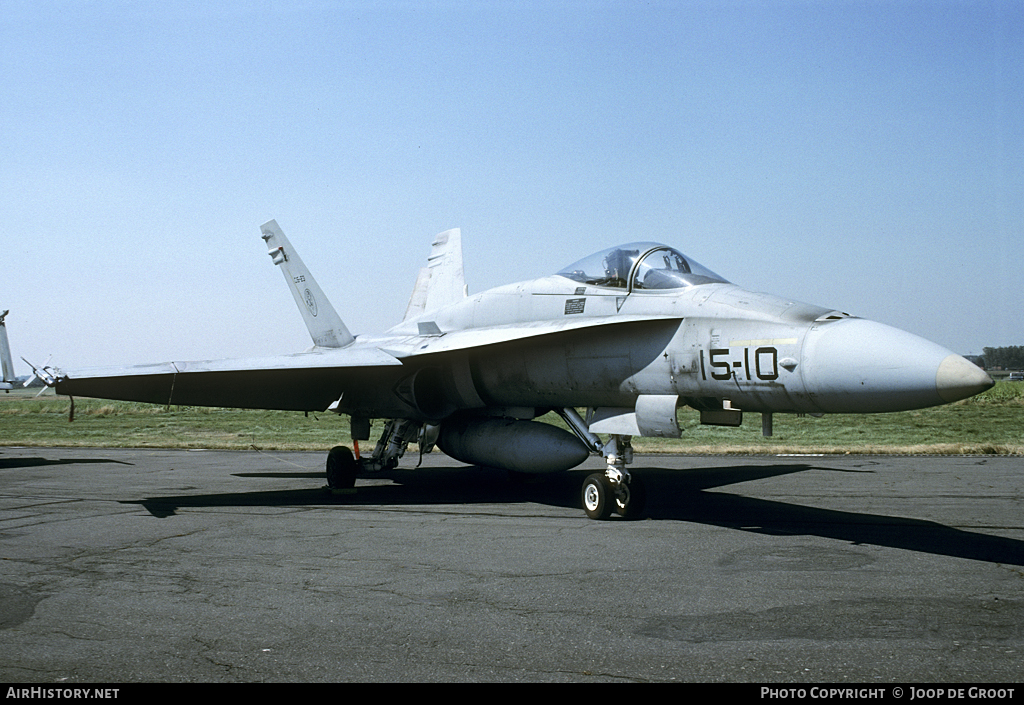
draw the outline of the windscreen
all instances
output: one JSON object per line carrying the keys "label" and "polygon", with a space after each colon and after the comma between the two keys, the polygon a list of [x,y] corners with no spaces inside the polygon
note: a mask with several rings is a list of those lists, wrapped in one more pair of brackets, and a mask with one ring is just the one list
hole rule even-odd
{"label": "windscreen", "polygon": [[674,249],[657,243],[641,242],[609,248],[585,258],[556,273],[578,282],[595,286],[623,289],[631,291],[677,289],[712,282],[726,282],[725,279]]}

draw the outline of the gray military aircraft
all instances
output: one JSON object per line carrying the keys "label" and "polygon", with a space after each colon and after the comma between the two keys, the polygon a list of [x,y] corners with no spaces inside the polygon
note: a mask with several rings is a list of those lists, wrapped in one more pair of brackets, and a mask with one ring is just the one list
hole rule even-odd
{"label": "gray military aircraft", "polygon": [[[740,288],[668,245],[639,241],[598,252],[551,275],[467,296],[464,280],[460,230],[443,231],[433,241],[427,267],[420,271],[404,320],[381,336],[352,336],[274,220],[260,228],[274,264],[280,267],[315,345],[304,353],[260,358],[189,362],[58,372],[52,380],[59,394],[168,404],[332,412],[349,416],[356,454],[342,445],[331,449],[325,466],[330,488],[352,488],[358,474],[393,469],[411,441],[418,441],[422,452],[436,445],[455,460],[523,473],[568,471],[594,453],[607,459],[607,471],[590,475],[582,487],[582,505],[590,518],[635,517],[642,511],[646,495],[641,478],[629,472],[632,436],[680,437],[676,408],[684,404],[699,410],[701,423],[739,427],[744,411],[761,413],[763,433],[771,435],[772,414],[876,413],[915,409],[957,401],[994,385],[987,373],[957,354],[912,334],[842,312]],[[371,457],[358,458],[358,441],[370,439],[371,419],[388,419]],[[571,432],[534,420],[552,410],[562,418]]]}
{"label": "gray military aircraft", "polygon": [[0,391],[7,393],[14,389],[33,387],[42,387],[40,394],[45,391],[47,386],[52,386],[54,382],[54,371],[45,364],[40,368],[35,366],[23,357],[21,359],[33,369],[33,375],[15,376],[12,356],[6,328],[5,318],[9,314],[9,310],[5,310],[0,313]]}
{"label": "gray military aircraft", "polygon": [[4,310],[0,315],[0,390],[4,390],[8,391],[15,388],[15,385],[22,386],[17,379],[14,374],[13,362],[6,329],[5,319],[9,312],[8,310]]}
{"label": "gray military aircraft", "polygon": [[0,311],[0,389],[6,392],[28,386],[33,382],[35,376],[15,376],[12,356],[6,328],[5,318],[9,314],[9,310]]}

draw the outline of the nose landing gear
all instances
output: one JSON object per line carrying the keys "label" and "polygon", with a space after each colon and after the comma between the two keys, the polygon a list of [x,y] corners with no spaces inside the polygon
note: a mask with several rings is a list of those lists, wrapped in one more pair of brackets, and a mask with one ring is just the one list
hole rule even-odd
{"label": "nose landing gear", "polygon": [[642,480],[639,476],[629,473],[625,466],[632,461],[632,449],[629,436],[613,435],[603,449],[608,466],[604,473],[594,473],[587,477],[582,488],[582,501],[584,510],[589,518],[600,520],[608,519],[612,513],[617,513],[625,519],[634,519],[640,516],[646,503],[646,489]]}

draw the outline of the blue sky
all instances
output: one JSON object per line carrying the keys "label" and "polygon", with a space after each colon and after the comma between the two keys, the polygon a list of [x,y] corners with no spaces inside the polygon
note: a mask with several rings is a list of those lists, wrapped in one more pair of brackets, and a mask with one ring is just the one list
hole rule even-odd
{"label": "blue sky", "polygon": [[965,354],[985,347],[1024,344],[1024,266],[1024,4],[1007,2],[488,2],[115,2],[5,2],[1,25],[0,190],[5,266],[0,290],[14,353],[68,367],[273,354],[303,350],[311,342],[259,235],[259,224],[276,218],[354,333],[379,333],[399,321],[434,233],[461,227],[470,292],[543,275],[616,242],[652,240],[670,243],[740,285],[840,309],[909,330]]}

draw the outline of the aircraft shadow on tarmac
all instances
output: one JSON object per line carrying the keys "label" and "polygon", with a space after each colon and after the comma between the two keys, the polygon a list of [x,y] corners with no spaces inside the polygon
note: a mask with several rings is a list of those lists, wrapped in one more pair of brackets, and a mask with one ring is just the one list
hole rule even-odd
{"label": "aircraft shadow on tarmac", "polygon": [[[1024,541],[965,531],[930,521],[894,516],[825,509],[714,491],[710,488],[818,469],[836,471],[802,464],[775,464],[767,465],[742,465],[683,471],[636,467],[646,481],[649,497],[644,517],[649,520],[690,522],[770,535],[787,536],[810,535],[857,544],[874,545],[989,562],[1024,565]],[[384,476],[394,484],[357,485],[355,494],[328,496],[321,487],[290,490],[156,497],[122,503],[142,505],[154,518],[173,517],[179,508],[277,506],[340,506],[392,508],[431,505],[510,504],[529,503],[568,508],[579,508],[581,480],[591,471],[578,471],[514,481],[505,472],[488,468],[456,467],[396,471]],[[306,472],[286,473],[239,474],[243,477],[303,478],[320,477]]]}
{"label": "aircraft shadow on tarmac", "polygon": [[113,459],[103,458],[58,459],[38,457],[16,457],[6,458],[0,457],[0,470],[33,467],[61,465],[90,464],[110,464],[133,465],[132,463]]}

